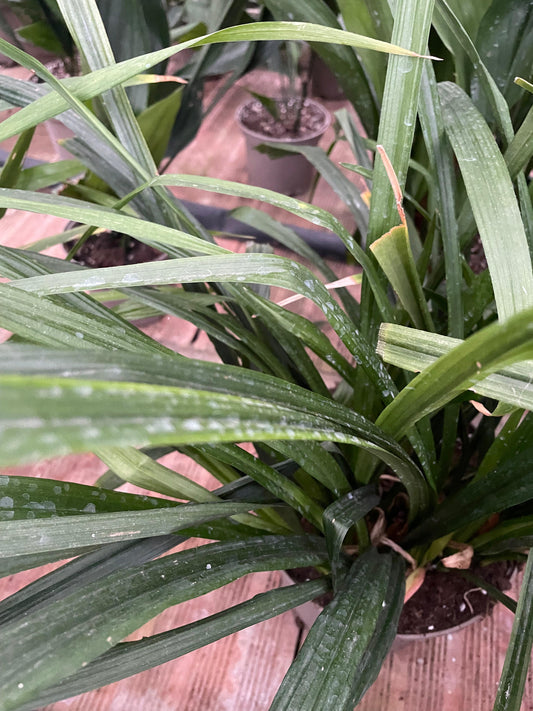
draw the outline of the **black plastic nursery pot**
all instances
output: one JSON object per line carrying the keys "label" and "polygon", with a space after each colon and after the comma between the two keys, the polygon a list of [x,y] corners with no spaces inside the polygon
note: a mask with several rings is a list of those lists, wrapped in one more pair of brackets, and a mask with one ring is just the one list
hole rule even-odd
{"label": "black plastic nursery pot", "polygon": [[274,158],[257,150],[257,146],[267,143],[274,143],[280,146],[316,146],[330,124],[331,119],[327,110],[319,103],[311,99],[306,99],[304,105],[316,116],[312,127],[302,126],[298,132],[278,135],[260,131],[260,121],[251,120],[252,116],[260,111],[261,105],[257,100],[248,101],[237,110],[236,119],[245,138],[248,179],[250,184],[282,193],[290,196],[303,194],[310,188],[315,171],[313,166],[301,155],[297,154]]}

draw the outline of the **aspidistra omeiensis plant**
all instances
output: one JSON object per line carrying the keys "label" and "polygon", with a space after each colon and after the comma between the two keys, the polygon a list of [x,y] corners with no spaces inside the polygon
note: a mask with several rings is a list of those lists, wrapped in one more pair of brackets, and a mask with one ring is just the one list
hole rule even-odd
{"label": "aspidistra omeiensis plant", "polygon": [[[43,242],[24,250],[0,248],[0,325],[15,335],[0,347],[0,463],[14,465],[73,452],[94,451],[110,469],[94,486],[1,475],[0,548],[4,576],[54,561],[71,560],[0,604],[4,653],[0,673],[0,709],[31,709],[99,687],[164,662],[333,590],[333,598],[316,621],[272,704],[272,709],[353,709],[374,680],[394,638],[408,584],[462,545],[487,562],[501,555],[525,561],[533,533],[532,429],[533,275],[531,264],[531,200],[525,177],[532,144],[530,115],[520,124],[461,20],[445,0],[404,0],[391,17],[387,2],[380,11],[392,34],[378,41],[326,26],[317,0],[301,3],[321,25],[278,22],[235,27],[116,64],[95,1],[58,0],[64,20],[92,71],[61,83],[33,59],[2,41],[0,50],[43,78],[41,86],[0,77],[0,98],[22,109],[0,125],[0,140],[18,134],[24,147],[35,124],[56,115],[75,133],[66,145],[75,158],[108,184],[117,201],[111,206],[28,190],[20,163],[13,156],[0,191],[0,206],[60,216],[90,227],[117,230],[166,251],[164,262],[90,270],[40,254]],[[369,136],[383,148],[372,166],[348,117],[338,119],[360,160],[371,196],[370,209],[344,173],[337,187],[359,214],[364,240],[354,238],[332,214],[296,199],[211,177],[159,175],[122,85],[184,47],[267,38],[312,40],[362,66],[370,103],[357,106]],[[171,194],[173,185],[263,200],[337,234],[364,273],[361,304],[341,289],[336,300],[324,284],[336,280],[329,266],[288,231],[276,231],[293,250],[313,262],[319,277],[296,261],[268,253],[233,254],[216,243]],[[121,641],[164,609],[216,589],[249,572],[315,566],[319,579],[273,591],[204,620],[132,643]],[[181,356],[142,333],[125,318],[128,304],[185,318],[209,335],[222,362],[210,363]],[[533,570],[527,562],[514,628],[495,708],[519,709],[531,649]],[[491,109],[490,117],[471,99],[470,85],[437,80],[439,68],[427,57],[435,32],[446,42],[447,32],[458,38],[445,62],[457,61],[458,77],[475,76]],[[281,286],[316,303],[344,346],[341,353],[314,323],[268,300],[268,286]],[[211,492],[157,461],[174,448],[185,453],[218,477],[221,487]],[[405,500],[408,521],[399,538],[390,539],[387,523],[392,501]],[[480,236],[489,268],[475,275],[466,257],[473,236]],[[310,351],[336,371],[341,386],[331,394]],[[119,291],[125,301],[116,312],[91,295],[96,290]],[[113,490],[125,480],[167,497],[125,495]],[[168,552],[192,535],[209,541],[195,550]],[[101,122],[86,103],[102,94],[107,115]],[[337,3],[342,13],[367,4]],[[462,445],[461,457],[453,456],[458,435]],[[381,508],[386,525],[375,526]],[[384,473],[392,488],[380,485]]]}

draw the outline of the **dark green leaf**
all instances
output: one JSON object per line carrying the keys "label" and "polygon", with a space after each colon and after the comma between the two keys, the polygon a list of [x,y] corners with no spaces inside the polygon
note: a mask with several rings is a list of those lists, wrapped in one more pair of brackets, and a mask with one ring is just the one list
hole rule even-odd
{"label": "dark green leaf", "polygon": [[36,580],[4,600],[0,601],[0,624],[14,621],[28,612],[42,607],[71,593],[83,589],[87,584],[104,577],[111,572],[142,564],[166,552],[185,539],[176,535],[169,535],[109,545],[80,556]]}
{"label": "dark green leaf", "polygon": [[[122,541],[165,535],[186,528],[191,528],[211,520],[248,512],[255,506],[251,504],[227,502],[190,504],[169,507],[165,510],[155,511],[128,511],[124,508],[120,512],[77,515],[62,517],[50,517],[40,520],[0,521],[0,572],[2,558],[11,558],[24,555],[61,551],[63,558],[72,557],[67,555],[69,549],[80,549]],[[92,511],[93,505],[91,501],[86,507],[87,511]]]}
{"label": "dark green leaf", "polygon": [[421,543],[439,538],[475,521],[486,519],[492,514],[533,499],[533,479],[530,474],[533,463],[533,418],[530,414],[522,424],[510,437],[508,454],[496,467],[482,478],[469,484],[456,494],[449,497],[419,526],[409,533],[405,543],[410,547],[414,542]]}
{"label": "dark green leaf", "polygon": [[[459,164],[484,248],[493,285],[499,317],[501,321],[533,304],[533,273],[528,242],[508,170],[490,129],[469,98],[459,87],[449,82],[443,82],[439,88],[444,124]],[[503,233],[509,235],[505,241],[500,238]]]}
{"label": "dark green leaf", "polygon": [[[533,352],[530,334],[533,329],[533,309],[528,309],[500,324],[492,324],[473,335],[439,358],[411,381],[408,387],[404,388],[390,405],[383,411],[376,423],[395,437],[400,437],[411,426],[425,415],[432,413],[491,373],[513,363],[532,358]],[[390,327],[384,324],[383,331]]]}
{"label": "dark green leaf", "polygon": [[334,588],[337,588],[340,574],[344,566],[341,553],[344,540],[348,531],[374,507],[378,505],[380,499],[373,484],[348,493],[328,506],[323,513],[324,530],[332,572]]}
{"label": "dark green leaf", "polygon": [[19,707],[19,711],[33,711],[36,705],[42,706],[64,698],[68,698],[119,680],[179,657],[240,630],[275,616],[313,599],[328,590],[328,583],[324,578],[259,594],[250,600],[196,622],[134,642],[120,643],[71,677],[43,692],[29,704]]}
{"label": "dark green leaf", "polygon": [[[115,59],[118,62],[169,46],[170,42],[168,23],[161,0],[113,0],[98,0],[98,8],[102,17]],[[136,113],[146,108],[149,100],[148,87],[138,87],[127,91]],[[156,73],[163,73],[166,62],[155,68]]]}
{"label": "dark green leaf", "polygon": [[499,684],[497,697],[492,711],[520,711],[528,670],[531,663],[531,653],[533,641],[533,550],[530,550],[522,584],[516,613],[511,634],[511,638],[507,652],[503,669]]}
{"label": "dark green leaf", "polygon": [[531,159],[533,154],[533,106],[529,111],[513,139],[509,145],[504,155],[511,177],[514,178],[523,170],[524,170]]}
{"label": "dark green leaf", "polygon": [[351,711],[376,676],[388,649],[376,646],[376,635],[390,644],[394,636],[403,600],[404,562],[396,555],[381,555],[373,548],[356,560],[334,599],[322,612],[312,627],[303,646],[284,679],[269,711],[283,711],[320,709],[324,711]]}
{"label": "dark green leaf", "polygon": [[81,174],[85,168],[83,164],[76,160],[63,160],[55,163],[46,163],[22,170],[19,175],[15,187],[18,189],[32,191],[37,191],[55,185],[64,183],[70,179]]}
{"label": "dark green leaf", "polygon": [[530,2],[519,0],[494,0],[481,20],[475,42],[479,53],[487,69],[492,76],[510,107],[520,98],[521,93],[519,88],[514,85],[514,78],[518,75],[524,75],[530,72],[533,59],[530,38],[533,31],[533,8]]}
{"label": "dark green leaf", "polygon": [[[280,409],[289,406],[307,414],[316,425],[316,416],[320,415],[330,421],[329,437],[335,422],[342,422],[353,432],[361,446],[369,447],[375,455],[387,462],[407,484],[409,489],[417,492],[412,501],[425,499],[420,487],[423,483],[420,473],[400,446],[370,422],[347,407],[280,379],[253,371],[246,371],[246,379],[241,368],[187,359],[175,360],[167,357],[134,355],[123,351],[119,353],[91,354],[81,351],[64,354],[60,351],[54,351],[54,357],[50,359],[50,350],[5,345],[0,360],[0,372],[20,374],[44,374],[48,376],[63,376],[105,380],[121,380],[202,389],[209,387],[212,392],[236,395],[248,398],[258,398],[258,412],[264,413],[263,400],[272,404],[275,422],[279,424]],[[68,385],[68,380],[62,380],[61,385]],[[185,414],[180,407],[180,415]],[[266,439],[264,433],[259,438]],[[91,447],[97,444],[92,440]]]}
{"label": "dark green leaf", "polygon": [[326,556],[322,541],[312,537],[282,537],[271,536],[251,539],[245,542],[217,543],[171,555],[143,565],[112,573],[103,580],[87,585],[80,591],[63,598],[58,605],[49,605],[3,627],[2,640],[11,652],[0,669],[0,686],[4,708],[8,711],[33,698],[41,691],[74,673],[107,650],[150,619],[168,607],[218,588],[250,572],[322,564]]}
{"label": "dark green leaf", "polygon": [[479,550],[484,555],[492,555],[511,550],[524,550],[533,547],[533,516],[505,520],[487,532],[481,534],[470,542],[472,546]]}
{"label": "dark green leaf", "polygon": [[142,132],[155,163],[159,165],[165,155],[167,147],[176,116],[179,110],[181,103],[182,89],[180,88],[163,98],[147,107],[137,118]]}
{"label": "dark green leaf", "polygon": [[94,514],[127,511],[144,511],[175,506],[176,502],[155,497],[114,491],[70,482],[63,482],[51,479],[17,476],[0,475],[0,521],[10,521],[69,516],[81,514]]}

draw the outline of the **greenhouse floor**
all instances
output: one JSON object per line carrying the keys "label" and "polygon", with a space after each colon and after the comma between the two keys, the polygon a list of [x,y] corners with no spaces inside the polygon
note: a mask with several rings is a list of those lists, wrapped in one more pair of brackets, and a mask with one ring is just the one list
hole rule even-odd
{"label": "greenhouse floor", "polygon": [[[192,654],[99,690],[45,707],[48,711],[176,711],[266,711],[294,655],[300,636],[300,627],[294,614],[290,612],[233,635]],[[431,640],[414,642],[389,655],[378,679],[359,707],[363,711],[453,711],[488,711],[492,706],[514,616],[505,608],[498,604],[492,616],[459,632]],[[258,92],[272,80],[265,72],[248,76],[229,92],[205,120],[197,137],[175,160],[168,172],[193,173],[246,182],[244,142],[234,121],[235,110],[247,96],[244,86],[253,86]],[[222,590],[170,609],[139,630],[132,638],[137,638],[176,627],[217,612],[279,585],[280,575],[275,572],[249,575],[227,586]],[[106,467],[92,454],[74,455],[6,471],[10,474],[28,474],[91,484]],[[15,247],[63,230],[65,220],[11,211],[2,220],[1,244]],[[185,355],[211,359],[215,357],[206,338],[193,339],[195,329],[179,319],[167,316],[145,328],[146,332]],[[345,204],[320,180],[315,198],[317,204],[333,212],[350,230],[354,221]],[[207,486],[216,484],[209,474],[181,455],[171,454],[163,462]],[[32,146],[31,157],[47,160],[60,158],[60,153],[52,142],[55,130],[40,129]],[[180,197],[230,209],[244,203],[240,199],[188,190],[179,192]],[[11,594],[54,566],[6,578],[0,581],[0,599]],[[533,681],[530,673],[522,707],[523,711],[533,711]],[[339,277],[354,273],[353,265],[331,262]],[[352,160],[349,149],[339,145],[332,156],[336,160]],[[239,251],[244,249],[245,241],[223,238],[223,244]],[[297,219],[269,208],[276,219],[295,224]],[[343,101],[325,102],[330,111],[343,107]],[[330,128],[321,145],[326,148],[334,133]],[[302,313],[311,314],[304,302],[298,302]],[[475,672],[465,675],[462,670],[473,665]],[[515,579],[511,595],[516,597],[518,584]],[[62,249],[56,246],[50,253],[60,256]],[[274,290],[272,296],[276,300],[285,294]],[[129,484],[125,490],[137,491]],[[214,82],[209,91],[217,89]]]}

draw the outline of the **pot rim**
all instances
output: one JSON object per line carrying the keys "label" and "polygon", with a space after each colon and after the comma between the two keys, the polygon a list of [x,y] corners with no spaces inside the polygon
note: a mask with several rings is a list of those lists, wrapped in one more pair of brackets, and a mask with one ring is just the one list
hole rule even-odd
{"label": "pot rim", "polygon": [[457,632],[473,624],[478,621],[485,619],[487,615],[480,613],[470,618],[469,619],[455,625],[439,630],[429,631],[425,633],[397,633],[396,639],[403,641],[412,641],[432,639]]}
{"label": "pot rim", "polygon": [[275,138],[253,130],[245,126],[242,120],[242,114],[245,108],[251,104],[257,102],[257,99],[250,99],[241,104],[236,111],[235,116],[237,123],[244,134],[260,140],[264,143],[291,144],[306,142],[320,136],[327,130],[331,123],[331,114],[323,104],[311,98],[308,98],[304,101],[319,108],[323,116],[323,120],[321,126],[313,131],[300,137],[285,137]]}

